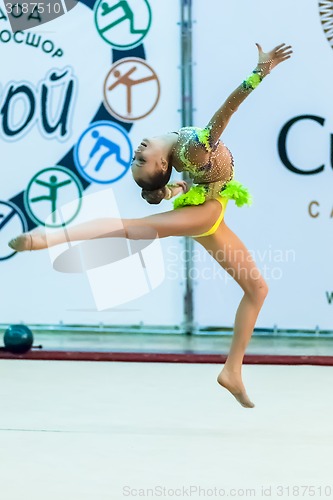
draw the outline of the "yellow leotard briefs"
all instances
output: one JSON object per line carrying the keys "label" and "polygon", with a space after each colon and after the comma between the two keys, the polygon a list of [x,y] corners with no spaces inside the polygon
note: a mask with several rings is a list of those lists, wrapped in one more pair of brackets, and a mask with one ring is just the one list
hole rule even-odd
{"label": "yellow leotard briefs", "polygon": [[215,199],[219,201],[221,205],[221,212],[218,218],[211,228],[207,231],[201,234],[192,236],[190,237],[196,238],[200,237],[207,236],[214,234],[223,220],[227,204],[229,200],[229,199],[224,197],[220,195],[213,199]]}

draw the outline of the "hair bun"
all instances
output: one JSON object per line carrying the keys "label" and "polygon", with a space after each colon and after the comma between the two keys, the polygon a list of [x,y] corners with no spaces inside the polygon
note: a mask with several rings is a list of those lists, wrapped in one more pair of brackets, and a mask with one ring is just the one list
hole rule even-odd
{"label": "hair bun", "polygon": [[165,193],[165,187],[157,189],[153,190],[149,190],[143,189],[142,188],[141,195],[149,204],[158,204],[164,199]]}

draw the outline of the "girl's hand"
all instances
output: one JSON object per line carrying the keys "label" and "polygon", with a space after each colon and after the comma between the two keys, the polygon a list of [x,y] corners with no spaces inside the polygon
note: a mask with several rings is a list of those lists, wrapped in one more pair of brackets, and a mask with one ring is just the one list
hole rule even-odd
{"label": "girl's hand", "polygon": [[258,50],[259,59],[258,64],[262,65],[261,67],[265,67],[264,65],[269,66],[268,72],[279,64],[285,61],[291,57],[292,51],[292,47],[285,44],[284,43],[279,45],[269,52],[265,53],[260,45],[256,43]]}
{"label": "girl's hand", "polygon": [[184,193],[188,192],[189,188],[187,183],[186,182],[181,180],[182,181],[176,181],[175,184],[176,184],[180,187],[182,188],[183,192]]}

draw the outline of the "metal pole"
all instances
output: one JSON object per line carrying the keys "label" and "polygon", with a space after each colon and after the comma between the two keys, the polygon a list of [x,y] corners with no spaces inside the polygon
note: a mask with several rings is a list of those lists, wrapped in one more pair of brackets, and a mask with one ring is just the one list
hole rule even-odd
{"label": "metal pole", "polygon": [[[193,125],[193,70],[192,39],[192,0],[181,0],[181,81],[182,103],[181,111],[182,115],[182,127]],[[185,269],[186,277],[184,301],[184,317],[183,326],[186,334],[192,334],[194,327],[193,294],[193,282],[191,274],[191,270],[193,251],[193,240],[185,236],[184,240],[186,260],[185,261]],[[187,181],[189,181],[188,173],[184,173],[183,178]]]}

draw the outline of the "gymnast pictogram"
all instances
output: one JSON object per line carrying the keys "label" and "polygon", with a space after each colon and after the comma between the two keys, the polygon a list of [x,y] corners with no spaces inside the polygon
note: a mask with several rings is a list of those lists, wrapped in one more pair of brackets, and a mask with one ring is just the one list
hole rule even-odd
{"label": "gymnast pictogram", "polygon": [[122,76],[119,70],[114,70],[113,74],[117,79],[112,85],[108,87],[108,90],[111,91],[120,85],[124,85],[126,87],[127,101],[127,112],[129,116],[132,112],[132,87],[149,81],[156,80],[157,76],[153,74],[149,76],[145,77],[135,80],[129,77],[138,69],[135,65]]}
{"label": "gymnast pictogram", "polygon": [[92,159],[100,149],[103,145],[107,150],[99,159],[97,163],[94,168],[94,171],[97,172],[101,169],[105,160],[110,156],[115,155],[117,162],[126,168],[128,167],[128,163],[121,158],[120,146],[106,137],[100,135],[100,134],[96,129],[90,134],[96,141],[94,146],[89,155],[89,157],[86,163],[82,168],[86,169]]}
{"label": "gymnast pictogram", "polygon": [[114,11],[119,8],[123,10],[123,16],[112,22],[99,31],[103,33],[113,28],[124,21],[129,20],[130,24],[130,34],[144,34],[146,31],[146,29],[141,30],[135,29],[134,24],[134,14],[126,0],[120,0],[117,4],[113,6],[108,6],[110,5],[106,2],[101,3],[102,12],[101,16],[106,16]]}
{"label": "gymnast pictogram", "polygon": [[30,202],[34,203],[39,201],[43,201],[47,200],[51,202],[52,222],[55,223],[56,221],[56,212],[55,214],[56,209],[58,192],[58,189],[62,187],[71,183],[72,181],[69,179],[62,182],[57,182],[58,180],[57,176],[51,175],[49,180],[51,182],[47,182],[40,180],[36,179],[35,183],[45,187],[49,188],[49,195],[40,196],[30,199]]}

